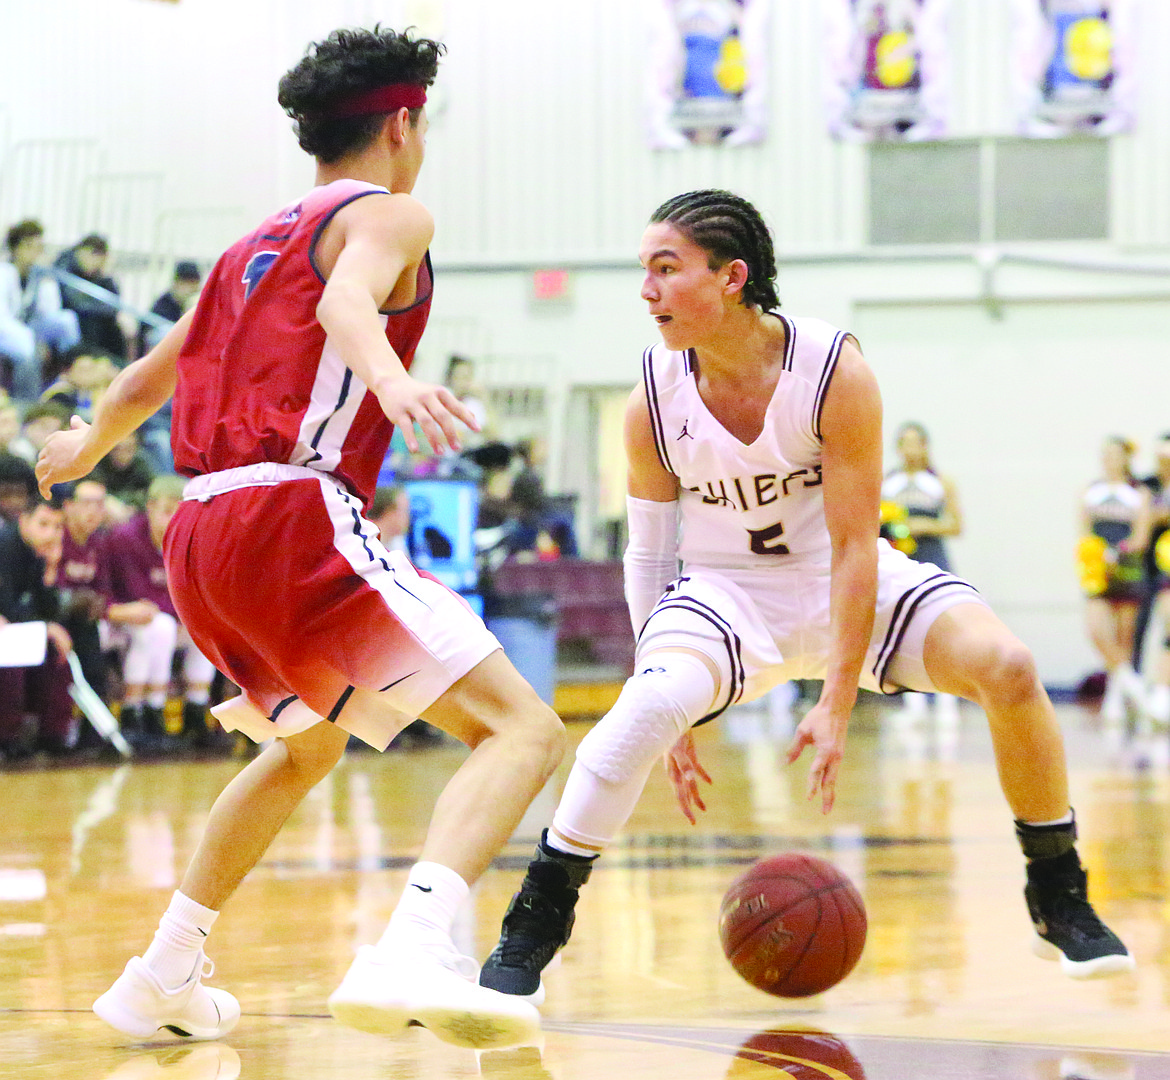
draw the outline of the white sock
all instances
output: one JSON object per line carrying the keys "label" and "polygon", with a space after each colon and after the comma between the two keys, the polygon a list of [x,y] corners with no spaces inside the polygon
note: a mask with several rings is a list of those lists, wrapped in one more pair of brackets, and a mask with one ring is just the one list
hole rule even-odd
{"label": "white sock", "polygon": [[591,847],[576,843],[571,840],[559,835],[554,832],[555,827],[548,829],[545,845],[560,853],[585,858],[596,858],[599,854],[598,848],[601,844]]}
{"label": "white sock", "polygon": [[420,861],[412,867],[407,884],[384,933],[378,943],[378,947],[399,948],[406,942],[426,945],[449,944],[456,913],[469,894],[469,886],[459,874],[444,865],[433,862]]}
{"label": "white sock", "polygon": [[1052,821],[1042,822],[1027,822],[1023,823],[1033,827],[1047,827],[1071,824],[1074,820],[1074,811],[1070,808],[1069,812],[1061,818]]}
{"label": "white sock", "polygon": [[173,989],[183,985],[195,971],[206,939],[219,913],[192,900],[176,890],[153,938],[143,957],[144,962],[166,988]]}
{"label": "white sock", "polygon": [[148,693],[146,700],[148,705],[159,710],[165,708],[167,696],[165,691],[152,691]]}

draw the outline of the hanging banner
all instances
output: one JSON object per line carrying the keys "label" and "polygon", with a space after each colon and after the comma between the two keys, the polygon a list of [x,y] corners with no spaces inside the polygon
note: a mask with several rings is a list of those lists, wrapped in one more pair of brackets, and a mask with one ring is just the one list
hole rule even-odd
{"label": "hanging banner", "polygon": [[822,0],[821,9],[825,34],[828,120],[831,133],[838,138],[862,142],[877,139],[919,141],[943,137],[947,129],[949,60],[946,20],[948,0]]}
{"label": "hanging banner", "polygon": [[1127,130],[1132,126],[1135,91],[1133,64],[1134,43],[1133,20],[1135,0],[1015,0],[1015,95],[1019,132],[1034,137],[1056,137],[1084,133],[1106,135]]}
{"label": "hanging banner", "polygon": [[770,0],[649,0],[651,47],[648,124],[650,145],[655,148],[680,148],[695,144],[743,145],[762,141],[766,131],[767,20]]}

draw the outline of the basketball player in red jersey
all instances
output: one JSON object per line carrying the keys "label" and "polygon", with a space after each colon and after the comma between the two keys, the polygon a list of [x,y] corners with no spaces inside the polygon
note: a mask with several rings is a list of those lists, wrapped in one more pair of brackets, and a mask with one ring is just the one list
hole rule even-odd
{"label": "basketball player in red jersey", "polygon": [[112,446],[174,396],[173,447],[177,471],[191,477],[165,540],[165,558],[174,604],[200,650],[243,689],[245,695],[219,708],[222,723],[271,744],[220,794],[196,853],[150,945],[93,1006],[103,1020],[139,1039],[165,1028],[198,1038],[220,1038],[236,1024],[241,1008],[232,995],[201,983],[210,970],[202,949],[218,912],[303,797],[340,759],[351,732],[380,749],[419,715],[463,740],[473,751],[439,797],[421,857],[380,942],[362,949],[329,1004],[337,1019],[364,1030],[394,1034],[416,1021],[447,1041],[481,1048],[520,1042],[535,1035],[540,1020],[533,1004],[476,985],[476,963],[459,955],[449,936],[456,910],[563,756],[564,727],[506,659],[498,643],[459,597],[384,547],[364,515],[395,424],[416,451],[415,423],[436,450],[458,446],[455,421],[475,422],[447,389],[418,382],[406,372],[430,310],[432,217],[410,194],[423,161],[427,123],[424,104],[443,46],[386,30],[342,31],[319,43],[280,81],[279,101],[296,123],[299,142],[317,160],[317,187],[273,216],[220,257],[195,310],[182,318],[155,349],[115,379],[89,427],[79,420],[45,449],[37,465],[42,488],[85,475]]}

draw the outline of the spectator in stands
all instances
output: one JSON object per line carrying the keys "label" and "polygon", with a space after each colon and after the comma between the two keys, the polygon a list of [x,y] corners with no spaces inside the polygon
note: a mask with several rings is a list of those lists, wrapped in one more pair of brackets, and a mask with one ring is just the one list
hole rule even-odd
{"label": "spectator in stands", "polygon": [[63,352],[79,342],[80,332],[76,314],[62,307],[62,296],[56,279],[42,263],[44,253],[43,228],[37,220],[27,219],[10,228],[5,239],[10,261],[0,263],[0,358],[6,359],[11,369],[11,385],[13,396],[24,401],[35,401],[42,390],[44,363],[49,350]]}
{"label": "spectator in stands", "polygon": [[6,452],[0,452],[0,528],[7,524],[15,526],[20,515],[23,514],[37,492],[36,478],[32,465],[23,458]]}
{"label": "spectator in stands", "polygon": [[106,670],[98,621],[105,616],[109,595],[106,533],[101,527],[105,516],[105,491],[102,485],[86,480],[66,487],[61,496],[64,521],[61,557],[57,582],[60,593],[60,620],[70,635],[86,681],[103,700],[108,700]]}
{"label": "spectator in stands", "polygon": [[179,622],[168,588],[161,546],[166,529],[180,503],[185,479],[172,474],[155,478],[149,486],[144,511],[112,531],[110,573],[112,600],[117,603],[147,602],[157,609],[148,623],[128,624],[130,644],[124,663],[125,694],[122,715],[122,728],[142,746],[159,747],[168,744],[162,716],[170,685],[173,659],[177,648],[184,651],[184,675],[183,736],[199,746],[210,741],[206,713],[214,667],[195,647]]}
{"label": "spectator in stands", "polygon": [[70,421],[70,412],[58,402],[37,402],[30,405],[25,409],[20,434],[10,445],[10,451],[35,466],[36,458],[50,435],[67,427]]}
{"label": "spectator in stands", "polygon": [[[173,324],[179,319],[199,293],[201,285],[201,275],[196,262],[184,260],[176,263],[171,284],[154,302],[151,312]],[[142,356],[161,339],[165,331],[142,323],[139,327],[137,338],[137,355]]]}
{"label": "spectator in stands", "polygon": [[108,506],[114,518],[123,524],[136,511],[144,509],[147,491],[156,475],[147,456],[140,447],[136,433],[132,432],[116,445],[105,458],[100,461],[93,471],[92,476],[104,484],[111,499]]}
{"label": "spectator in stands", "polygon": [[63,513],[59,505],[34,494],[15,522],[0,526],[0,622],[22,622],[43,621],[48,624],[48,646],[44,662],[36,668],[0,668],[0,755],[20,758],[38,750],[60,755],[70,750],[77,735],[69,689],[71,678],[67,657],[73,645],[68,633],[58,621],[59,599],[55,586],[62,553]]}
{"label": "spectator in stands", "polygon": [[106,527],[106,490],[100,482],[87,478],[65,487],[62,498],[65,525],[62,557],[58,583],[62,593],[63,623],[71,635],[87,681],[104,700],[109,700],[109,682],[101,620],[113,628],[148,625],[159,609],[150,601],[111,602],[111,562],[109,533]]}
{"label": "spectator in stands", "polygon": [[535,437],[518,441],[515,447],[515,457],[520,466],[512,477],[509,496],[509,513],[514,524],[509,540],[511,554],[534,553],[539,559],[549,559],[561,556],[574,557],[578,554],[571,516],[556,508],[546,492],[542,473],[546,450],[543,438]]}
{"label": "spectator in stands", "polygon": [[0,450],[9,453],[13,452],[12,446],[20,439],[22,422],[21,411],[13,400],[5,400],[0,403]]}
{"label": "spectator in stands", "polygon": [[75,414],[88,422],[92,420],[93,411],[98,401],[117,373],[117,368],[112,356],[83,342],[69,351],[64,358],[64,367],[59,378],[43,391],[40,399],[44,402],[54,402],[61,405],[68,413],[70,417]]}
{"label": "spectator in stands", "polygon": [[[191,260],[176,263],[172,282],[168,289],[157,298],[151,309],[152,313],[173,323],[177,321],[196,298],[201,286],[201,276],[197,264]],[[172,405],[169,399],[158,411],[145,421],[138,431],[140,442],[152,465],[159,474],[173,471],[173,460],[170,444]],[[144,322],[140,324],[137,340],[137,355],[142,356],[160,340],[166,330],[152,327]]]}
{"label": "spectator in stands", "polygon": [[409,494],[402,485],[377,487],[368,514],[369,521],[378,528],[381,541],[387,550],[408,553],[408,539],[410,524],[410,505]]}
{"label": "spectator in stands", "polygon": [[476,381],[474,362],[469,358],[456,354],[449,358],[443,384],[472,412],[479,428],[478,433],[462,423],[457,424],[460,439],[465,449],[478,446],[495,439],[495,425],[489,410],[486,393]]}
{"label": "spectator in stands", "polygon": [[101,349],[123,361],[127,359],[127,335],[120,321],[119,286],[106,271],[109,254],[108,240],[100,234],[89,234],[73,247],[62,252],[54,263],[55,268],[105,292],[107,296],[96,296],[67,280],[63,281],[62,300],[65,307],[76,313],[82,341],[90,346]]}

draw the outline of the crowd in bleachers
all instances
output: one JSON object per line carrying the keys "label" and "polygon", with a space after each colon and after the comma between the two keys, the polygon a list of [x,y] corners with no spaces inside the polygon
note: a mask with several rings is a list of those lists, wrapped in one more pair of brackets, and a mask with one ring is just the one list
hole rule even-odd
{"label": "crowd in bleachers", "polygon": [[45,659],[36,665],[8,666],[0,650],[0,756],[9,761],[40,753],[59,758],[100,752],[105,745],[74,704],[69,653],[78,660],[82,679],[119,715],[122,732],[139,751],[173,751],[189,747],[226,749],[226,741],[206,713],[216,673],[182,630],[168,595],[161,553],[162,536],[181,495],[183,480],[173,474],[166,411],[115,447],[85,480],[56,490],[48,501],[37,492],[33,464],[50,434],[68,427],[74,414],[88,420],[121,367],[153,345],[198,293],[201,274],[193,262],[178,263],[170,286],[141,319],[128,314],[115,279],[108,273],[109,243],[93,233],[48,259],[42,224],[29,218],[7,229],[7,259],[0,261],[0,623],[47,623]]}
{"label": "crowd in bleachers", "polygon": [[75,705],[69,688],[77,682],[67,659],[74,653],[84,680],[102,700],[120,712],[121,733],[140,752],[171,752],[186,748],[227,749],[229,745],[209,721],[207,710],[215,671],[182,630],[169,596],[162,556],[162,538],[181,497],[183,479],[172,474],[141,473],[138,485],[110,491],[98,475],[55,489],[51,500],[38,494],[31,466],[17,455],[1,453],[0,464],[0,623],[47,623],[47,645],[42,662],[6,667],[0,655],[0,752],[7,761],[40,753],[59,758],[101,752],[104,742]]}
{"label": "crowd in bleachers", "polygon": [[[197,651],[179,623],[167,591],[161,551],[163,533],[180,500],[183,480],[172,472],[169,405],[110,451],[87,478],[41,498],[32,467],[49,436],[68,427],[74,415],[88,420],[120,369],[153,346],[200,292],[201,274],[195,262],[177,262],[171,283],[146,316],[132,318],[107,267],[110,246],[103,236],[90,234],[49,260],[41,224],[29,218],[6,231],[7,259],[0,261],[0,629],[7,623],[40,622],[48,625],[43,663],[9,667],[0,647],[0,760],[23,760],[38,754],[67,758],[97,754],[108,749],[71,696],[71,651],[85,681],[119,718],[123,734],[139,752],[169,753],[234,746],[208,716],[208,703],[234,691]],[[400,438],[393,447],[370,516],[390,546],[410,551],[409,481],[437,476],[473,482],[478,486],[477,547],[488,570],[506,562],[577,557],[572,501],[548,496],[542,479],[544,443],[537,437],[506,444],[499,437],[486,392],[475,383],[473,361],[454,355],[444,382],[473,411],[479,431],[464,430],[464,452],[440,458],[409,454]],[[420,724],[400,738],[404,744],[422,741]]]}

